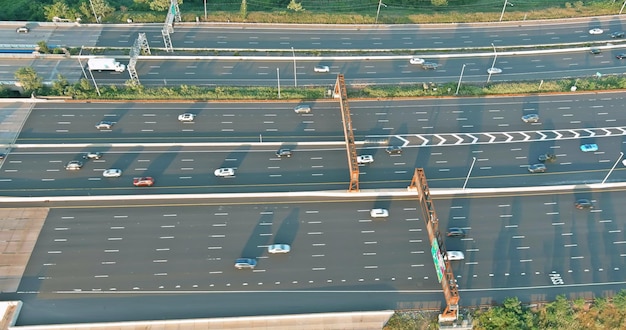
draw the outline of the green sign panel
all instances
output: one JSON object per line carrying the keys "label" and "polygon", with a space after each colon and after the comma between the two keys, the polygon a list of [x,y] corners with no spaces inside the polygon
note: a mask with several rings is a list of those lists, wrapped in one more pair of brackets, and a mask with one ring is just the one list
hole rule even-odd
{"label": "green sign panel", "polygon": [[437,239],[435,238],[432,243],[431,248],[431,254],[433,258],[434,264],[436,271],[438,279],[438,282],[442,282],[443,276],[445,272],[445,263],[439,249],[439,247]]}

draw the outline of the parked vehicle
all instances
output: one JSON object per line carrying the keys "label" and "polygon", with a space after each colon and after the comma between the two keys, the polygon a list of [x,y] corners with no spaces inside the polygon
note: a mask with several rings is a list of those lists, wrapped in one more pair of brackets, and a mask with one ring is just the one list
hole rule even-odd
{"label": "parked vehicle", "polygon": [[109,71],[124,72],[126,67],[125,65],[120,63],[114,58],[92,58],[88,60],[88,67],[90,71]]}

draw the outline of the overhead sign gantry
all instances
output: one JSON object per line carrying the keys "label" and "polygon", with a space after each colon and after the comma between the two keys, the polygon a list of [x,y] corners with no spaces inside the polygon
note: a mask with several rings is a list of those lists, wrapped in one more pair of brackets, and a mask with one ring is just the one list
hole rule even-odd
{"label": "overhead sign gantry", "polygon": [[438,227],[439,222],[432,199],[431,199],[428,185],[423,168],[417,168],[412,179],[409,190],[417,191],[420,205],[422,210],[431,248],[431,252],[439,282],[441,283],[447,305],[443,313],[438,316],[440,322],[457,320],[458,315],[459,301],[460,299],[456,282],[450,262],[446,257],[447,253],[444,242]]}
{"label": "overhead sign gantry", "polygon": [[164,45],[167,52],[173,52],[173,48],[171,40],[170,34],[174,32],[173,25],[174,21],[179,22],[181,21],[181,17],[180,12],[178,5],[178,0],[171,0],[171,2],[166,18],[164,26],[162,30],[162,34],[164,41]]}
{"label": "overhead sign gantry", "polygon": [[338,74],[334,90],[334,97],[339,98],[341,110],[344,134],[350,175],[350,183],[348,191],[351,192],[359,192],[359,172],[355,142],[351,119],[350,110],[348,103],[344,77],[343,74]]}

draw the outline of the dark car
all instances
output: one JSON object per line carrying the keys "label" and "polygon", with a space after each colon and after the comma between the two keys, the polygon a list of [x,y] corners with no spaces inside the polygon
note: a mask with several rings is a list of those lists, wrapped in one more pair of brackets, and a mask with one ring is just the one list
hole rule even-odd
{"label": "dark car", "polygon": [[580,199],[575,202],[575,207],[578,209],[593,209],[594,207],[592,203],[589,199]]}
{"label": "dark car", "polygon": [[402,152],[402,148],[399,146],[390,146],[386,148],[386,152],[389,154],[401,154]]}
{"label": "dark car", "polygon": [[438,64],[433,62],[426,62],[422,63],[422,68],[425,70],[436,70],[438,66]]}
{"label": "dark car", "polygon": [[280,149],[276,152],[276,156],[281,157],[291,157],[292,153],[290,149],[286,149],[282,148],[284,149]]}
{"label": "dark car", "polygon": [[2,153],[0,153],[0,160],[4,159],[6,156],[6,154]]}
{"label": "dark car", "polygon": [[112,122],[108,121],[99,121],[95,126],[96,128],[100,130],[103,129],[107,129],[107,130],[112,128],[113,124]]}
{"label": "dark car", "polygon": [[626,53],[621,53],[617,55],[616,56],[617,59],[622,59],[626,58]]}
{"label": "dark car", "polygon": [[237,258],[235,262],[235,268],[240,269],[246,269],[244,268],[253,269],[255,268],[257,263],[255,259],[249,258]]}
{"label": "dark car", "polygon": [[614,32],[610,34],[611,38],[623,38],[625,35],[625,33],[623,32]]}
{"label": "dark car", "polygon": [[591,54],[601,54],[602,51],[600,49],[596,48],[591,48],[590,51]]}
{"label": "dark car", "polygon": [[538,157],[538,161],[543,162],[552,162],[556,161],[557,157],[555,156],[557,155],[547,153],[543,154]]}
{"label": "dark car", "polygon": [[541,163],[537,163],[539,164],[534,164],[529,166],[527,170],[531,173],[542,173],[546,172],[547,169],[545,165]]}
{"label": "dark car", "polygon": [[454,227],[453,228],[449,228],[447,234],[448,237],[465,237],[466,233],[465,232],[462,228]]}

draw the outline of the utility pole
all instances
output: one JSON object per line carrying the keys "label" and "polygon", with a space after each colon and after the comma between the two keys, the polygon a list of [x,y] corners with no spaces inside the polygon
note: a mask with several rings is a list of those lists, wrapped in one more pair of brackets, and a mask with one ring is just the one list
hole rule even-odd
{"label": "utility pole", "polygon": [[293,57],[294,67],[294,86],[297,87],[297,78],[296,63],[296,59],[295,54],[294,47],[291,47]]}
{"label": "utility pole", "polygon": [[455,95],[459,95],[458,94],[460,88],[461,82],[463,75],[466,64],[463,64],[462,69],[459,80],[457,86],[456,90]]}
{"label": "utility pole", "polygon": [[493,43],[491,44],[494,50],[494,59],[492,63],[491,70],[490,68],[487,82],[488,84],[490,81],[491,76],[493,71],[493,69],[495,65],[497,57],[497,52],[494,44]]}

